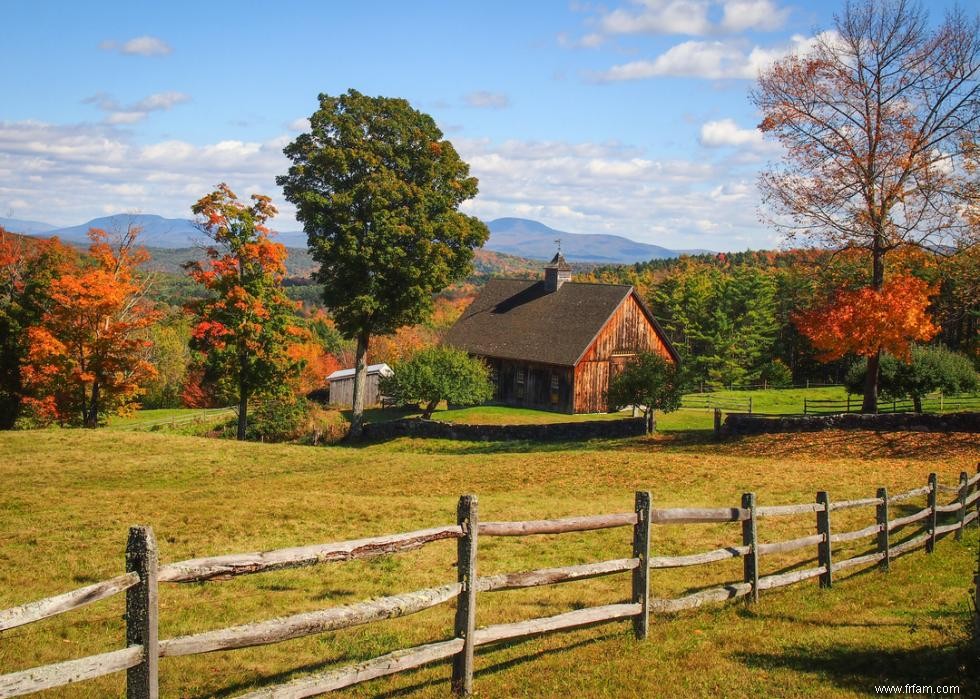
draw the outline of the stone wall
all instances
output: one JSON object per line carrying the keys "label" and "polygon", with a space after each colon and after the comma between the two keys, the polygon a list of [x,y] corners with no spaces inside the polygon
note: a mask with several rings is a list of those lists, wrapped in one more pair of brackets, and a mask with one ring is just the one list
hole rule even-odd
{"label": "stone wall", "polygon": [[363,434],[366,440],[381,441],[402,437],[420,437],[477,441],[573,441],[597,438],[611,438],[637,436],[645,434],[644,418],[629,418],[610,420],[513,425],[494,425],[460,424],[413,418],[365,424]]}
{"label": "stone wall", "polygon": [[770,433],[814,431],[829,429],[856,429],[886,431],[980,432],[980,412],[962,412],[942,415],[907,413],[879,414],[858,414],[854,413],[830,415],[772,417],[735,413],[728,414],[722,428],[722,435],[744,435]]}

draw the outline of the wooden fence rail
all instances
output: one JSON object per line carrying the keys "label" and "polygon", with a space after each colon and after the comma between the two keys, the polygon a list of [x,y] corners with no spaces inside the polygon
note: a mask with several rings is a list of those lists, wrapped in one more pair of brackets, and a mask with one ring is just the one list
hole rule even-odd
{"label": "wooden fence rail", "polygon": [[[928,485],[891,496],[881,487],[872,498],[836,501],[821,491],[814,502],[758,507],[754,493],[745,493],[739,507],[653,508],[649,492],[637,492],[633,512],[528,521],[479,521],[476,496],[461,497],[455,524],[398,534],[260,552],[199,558],[158,566],[155,538],[149,527],[132,527],[126,549],[126,573],[76,590],[0,611],[0,632],[32,623],[126,592],[126,648],[0,675],[0,698],[19,696],[126,670],[128,698],[137,699],[158,697],[158,659],[270,644],[413,614],[455,600],[456,608],[453,638],[395,651],[367,661],[303,677],[242,695],[251,698],[308,697],[443,660],[452,660],[452,689],[458,696],[472,693],[475,647],[608,622],[630,620],[637,638],[646,638],[649,613],[664,615],[744,597],[756,603],[760,592],[819,578],[821,587],[831,587],[836,572],[863,566],[878,566],[887,571],[891,561],[921,548],[932,554],[939,539],[980,520],[980,467],[972,478],[961,472],[957,486],[943,485],[930,473]],[[447,538],[457,541],[457,581],[432,588],[162,640],[157,639],[158,617],[157,584],[211,581],[288,568],[359,559],[413,550]],[[569,566],[481,576],[477,572],[478,540],[485,536],[526,536],[602,530],[617,527],[632,527],[632,557]],[[629,572],[631,576],[630,601],[576,610],[552,616],[477,628],[477,594],[549,585]],[[652,527],[699,523],[738,523],[741,529],[741,544],[675,556],[651,555]],[[652,597],[652,571],[708,564],[735,558],[743,559],[743,580],[699,590],[671,599]],[[759,518],[803,515],[816,524],[816,533],[788,540],[759,542]],[[769,556],[803,549],[814,550],[816,566],[760,575],[761,564]],[[861,507],[875,508],[875,523],[860,529],[838,532],[832,527],[834,512]],[[874,550],[842,560],[834,560],[834,544],[870,539]],[[905,517],[890,518],[889,506],[926,496],[926,507]],[[900,543],[891,543],[891,532],[920,521],[924,530]],[[939,493],[956,496],[951,501],[939,503]],[[939,523],[939,515],[953,515],[953,521]]]}

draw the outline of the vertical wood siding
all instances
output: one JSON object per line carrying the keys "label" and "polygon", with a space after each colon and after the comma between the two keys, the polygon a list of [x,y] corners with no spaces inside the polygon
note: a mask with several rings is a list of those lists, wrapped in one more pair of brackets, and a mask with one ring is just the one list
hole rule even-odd
{"label": "vertical wood siding", "polygon": [[[330,382],[330,404],[342,407],[351,408],[353,403],[353,389],[354,379],[352,377],[334,380]],[[368,375],[365,387],[365,406],[374,406],[380,402],[379,387],[378,387],[380,375],[376,373]]]}
{"label": "vertical wood siding", "polygon": [[574,413],[604,412],[608,410],[606,395],[611,377],[637,352],[646,350],[658,352],[672,362],[670,354],[637,300],[634,293],[625,299],[599,333],[574,370]]}

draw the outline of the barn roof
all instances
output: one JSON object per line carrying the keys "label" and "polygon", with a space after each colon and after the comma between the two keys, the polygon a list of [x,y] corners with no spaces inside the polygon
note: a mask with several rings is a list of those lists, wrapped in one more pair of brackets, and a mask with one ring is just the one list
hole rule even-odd
{"label": "barn roof", "polygon": [[[387,363],[380,363],[367,366],[367,375],[378,374],[385,376],[393,375],[393,371]],[[355,368],[349,368],[335,371],[325,378],[329,381],[333,381],[350,378],[353,378],[355,374]]]}
{"label": "barn roof", "polygon": [[[566,282],[555,292],[548,292],[544,281],[506,279],[493,279],[486,284],[482,291],[447,334],[444,343],[478,355],[529,361],[555,365],[574,366],[619,305],[633,292],[633,286]],[[642,302],[645,312],[669,348],[666,337]]]}

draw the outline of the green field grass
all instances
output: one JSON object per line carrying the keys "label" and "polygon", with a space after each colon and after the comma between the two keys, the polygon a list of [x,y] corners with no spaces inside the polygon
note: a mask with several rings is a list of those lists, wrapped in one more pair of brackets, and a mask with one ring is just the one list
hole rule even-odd
{"label": "green field grass", "polygon": [[[812,501],[816,490],[829,489],[833,498],[868,497],[881,484],[894,492],[921,485],[931,470],[951,484],[961,469],[974,472],[979,453],[972,435],[825,432],[752,438],[718,445],[687,434],[538,446],[401,439],[369,446],[321,448],[247,443],[131,431],[42,430],[0,434],[0,609],[120,574],[127,529],[138,522],[154,526],[163,563],[197,556],[249,551],[398,532],[452,522],[458,494],[477,492],[483,519],[525,519],[629,510],[634,489],[651,489],[655,506],[734,506],[743,491],[755,490],[761,504]],[[931,557],[920,552],[898,559],[888,575],[875,571],[841,576],[832,591],[810,583],[765,594],[756,606],[737,604],[653,618],[649,640],[637,643],[622,623],[479,650],[475,688],[481,697],[759,696],[867,696],[878,683],[961,684],[964,697],[977,688],[969,676],[969,589],[977,556],[977,534],[971,530],[961,543],[946,538]],[[417,551],[365,561],[247,576],[230,581],[161,587],[161,638],[346,603],[455,580],[453,542],[441,542]],[[408,617],[270,646],[161,661],[162,696],[227,697],[293,677],[451,635],[453,610],[448,605]],[[0,673],[112,649],[123,644],[122,595],[70,614],[0,634]],[[630,531],[623,529],[590,533],[481,540],[481,575],[629,556]],[[479,595],[478,625],[525,619],[629,598],[628,574],[544,588]],[[740,542],[737,524],[655,527],[653,555],[695,552]],[[351,688],[347,696],[447,697],[449,668],[442,664]],[[653,573],[652,593],[659,598],[741,577],[740,562]],[[123,674],[49,692],[50,697],[116,697],[123,693]],[[813,532],[813,522],[805,519],[761,521],[759,538],[768,542]],[[837,531],[865,526],[873,515],[865,509],[834,513]],[[763,558],[764,575],[814,555]],[[839,547],[838,557],[861,552],[857,545]],[[894,514],[902,515],[922,505],[911,503]]]}

